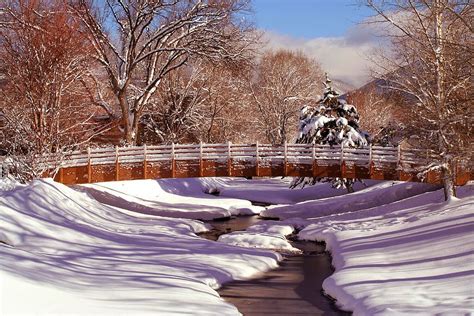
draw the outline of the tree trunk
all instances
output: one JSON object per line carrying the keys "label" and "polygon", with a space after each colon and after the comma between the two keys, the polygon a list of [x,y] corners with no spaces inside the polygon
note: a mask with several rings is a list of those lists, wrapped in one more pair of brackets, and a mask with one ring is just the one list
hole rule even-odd
{"label": "tree trunk", "polygon": [[131,145],[135,145],[137,144],[138,136],[138,129],[141,116],[141,112],[135,112],[133,116],[133,120],[132,125],[130,131],[131,135],[130,136],[130,140],[129,144]]}
{"label": "tree trunk", "polygon": [[445,201],[450,201],[452,197],[456,197],[454,180],[453,178],[453,174],[450,167],[446,167],[442,169],[442,173]]}
{"label": "tree trunk", "polygon": [[121,124],[123,128],[123,134],[122,138],[124,142],[128,145],[134,144],[133,139],[133,131],[131,119],[131,115],[128,104],[125,90],[121,90],[117,93],[117,97],[121,110]]}

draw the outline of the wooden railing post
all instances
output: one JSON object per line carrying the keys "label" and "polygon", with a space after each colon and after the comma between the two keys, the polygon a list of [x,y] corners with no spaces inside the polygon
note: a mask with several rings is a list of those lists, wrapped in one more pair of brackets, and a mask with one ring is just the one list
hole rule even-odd
{"label": "wooden railing post", "polygon": [[312,150],[312,172],[313,176],[315,176],[317,171],[316,153],[316,145],[317,144],[313,143]]}
{"label": "wooden railing post", "polygon": [[341,177],[343,177],[344,179],[346,171],[344,157],[344,146],[342,142],[340,147],[341,151],[340,158],[340,165]]}
{"label": "wooden railing post", "polygon": [[87,167],[87,173],[88,183],[91,183],[92,181],[92,173],[91,156],[91,150],[89,146],[87,149],[88,160]]}
{"label": "wooden railing post", "polygon": [[397,170],[400,165],[401,163],[401,148],[400,143],[397,147]]}
{"label": "wooden railing post", "polygon": [[200,141],[199,154],[199,177],[203,177],[203,145],[202,141]]}
{"label": "wooden railing post", "polygon": [[232,175],[232,160],[231,147],[231,143],[229,140],[228,145],[228,150],[227,167],[227,173],[230,178]]}
{"label": "wooden railing post", "polygon": [[287,147],[287,142],[285,139],[284,146],[284,176],[287,176],[288,174],[288,164]]}
{"label": "wooden railing post", "polygon": [[256,145],[256,166],[255,164],[256,172],[256,176],[258,177],[260,173],[259,170],[259,143],[257,140]]}
{"label": "wooden railing post", "polygon": [[341,148],[340,146],[341,151],[340,158],[340,163],[342,166],[342,164],[344,160],[344,146],[342,142],[341,144]]}
{"label": "wooden railing post", "polygon": [[396,170],[397,180],[400,180],[401,171],[401,148],[400,144],[398,144],[397,149],[397,159]]}
{"label": "wooden railing post", "polygon": [[172,178],[175,178],[176,174],[175,155],[175,146],[174,141],[171,145],[171,174]]}
{"label": "wooden railing post", "polygon": [[115,180],[118,181],[119,181],[120,177],[120,173],[119,156],[119,147],[117,146],[115,146]]}
{"label": "wooden railing post", "polygon": [[143,178],[146,179],[147,179],[147,146],[148,145],[144,144],[143,149],[143,158],[144,156],[143,165]]}
{"label": "wooden railing post", "polygon": [[61,167],[60,167],[58,172],[59,174],[59,182],[64,184],[64,169]]}
{"label": "wooden railing post", "polygon": [[373,170],[372,153],[372,144],[370,144],[369,147],[369,177],[371,178],[373,174]]}
{"label": "wooden railing post", "polygon": [[454,185],[457,185],[458,181],[458,158],[457,158],[452,162],[453,166],[453,177]]}

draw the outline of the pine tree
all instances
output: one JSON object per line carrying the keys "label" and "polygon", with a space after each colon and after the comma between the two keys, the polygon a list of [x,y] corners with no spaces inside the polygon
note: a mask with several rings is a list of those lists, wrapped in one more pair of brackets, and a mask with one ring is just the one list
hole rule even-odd
{"label": "pine tree", "polygon": [[[361,131],[359,127],[359,116],[356,107],[339,98],[339,93],[331,86],[331,82],[326,73],[326,79],[324,83],[324,90],[322,98],[319,100],[316,107],[304,106],[301,111],[300,115],[299,134],[296,143],[304,143],[320,145],[341,145],[345,147],[363,147],[368,145],[369,141],[369,135],[365,132]],[[333,178],[329,178],[299,177],[294,179],[290,187],[294,188],[299,186],[312,185],[321,181],[330,181],[334,187],[338,188],[342,187],[346,188],[349,192],[353,191],[352,187],[355,179]]]}

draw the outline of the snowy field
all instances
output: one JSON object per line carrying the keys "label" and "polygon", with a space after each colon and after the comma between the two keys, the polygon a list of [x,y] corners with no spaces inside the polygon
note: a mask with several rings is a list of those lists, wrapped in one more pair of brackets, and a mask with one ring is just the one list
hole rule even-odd
{"label": "snowy field", "polygon": [[[226,282],[254,277],[277,266],[282,257],[278,252],[298,252],[284,237],[295,232],[300,239],[325,241],[332,254],[336,272],[322,284],[327,294],[335,298],[342,309],[354,311],[355,315],[392,314],[474,314],[474,183],[459,189],[459,199],[444,203],[442,190],[422,184],[372,181],[357,186],[356,193],[347,195],[324,184],[299,190],[288,190],[288,179],[209,179],[188,179],[146,180],[92,184],[70,188],[49,180],[38,180],[26,186],[2,184],[0,195],[0,315],[27,314],[178,314],[233,315],[240,314],[235,307],[223,301],[215,290]],[[209,229],[209,225],[199,221],[238,215],[259,214],[266,217],[282,219],[261,222],[244,231],[222,235],[216,243],[195,235]],[[250,201],[278,204],[268,208],[253,206]],[[216,197],[205,192],[220,193]]]}

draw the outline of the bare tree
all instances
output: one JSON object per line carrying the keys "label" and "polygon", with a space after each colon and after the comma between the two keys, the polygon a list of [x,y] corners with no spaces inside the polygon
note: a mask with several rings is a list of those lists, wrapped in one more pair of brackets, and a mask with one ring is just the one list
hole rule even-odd
{"label": "bare tree", "polygon": [[431,158],[419,174],[424,174],[431,170],[439,170],[442,174],[447,199],[455,195],[454,184],[454,163],[459,159],[472,159],[474,118],[473,93],[473,38],[473,5],[471,1],[444,0],[425,1],[411,0],[373,1],[366,2],[377,14],[375,21],[386,31],[386,35],[392,44],[390,53],[382,57],[380,66],[384,69],[391,89],[400,92],[405,101],[402,108],[406,122],[417,138],[416,146],[427,151],[422,152],[425,157],[427,152]]}
{"label": "bare tree", "polygon": [[152,142],[165,143],[189,141],[196,141],[201,127],[204,122],[204,105],[208,98],[208,92],[206,88],[206,78],[204,74],[204,68],[197,62],[191,65],[182,67],[174,71],[162,80],[157,92],[150,102],[143,116],[141,121],[144,126],[143,133],[144,139],[140,139],[141,142]]}
{"label": "bare tree", "polygon": [[255,41],[247,39],[245,31],[249,29],[240,14],[248,8],[248,0],[222,0],[218,1],[204,0],[106,0],[102,1],[86,0],[74,0],[72,7],[86,26],[97,59],[106,71],[109,85],[115,97],[109,107],[119,106],[120,110],[125,142],[131,144],[135,143],[137,130],[141,117],[153,98],[164,78],[171,72],[185,65],[192,56],[214,60],[224,60],[229,63],[247,58],[247,48]]}
{"label": "bare tree", "polygon": [[0,60],[2,60],[3,77],[0,95],[0,110],[2,121],[2,147],[10,155],[16,157],[19,170],[27,177],[41,176],[41,167],[35,163],[37,157],[47,153],[63,154],[65,150],[74,148],[88,141],[98,128],[92,119],[98,109],[89,107],[82,81],[87,80],[86,72],[90,50],[86,40],[81,34],[79,25],[69,15],[60,1],[25,1],[11,0],[3,6],[6,23],[0,26]]}
{"label": "bare tree", "polygon": [[346,95],[348,103],[352,104],[356,104],[360,118],[359,122],[361,129],[365,131],[370,135],[371,143],[386,146],[398,146],[405,138],[406,129],[399,111],[399,105],[402,101],[399,95],[386,87],[385,81],[381,80],[375,80],[360,88],[352,91]]}
{"label": "bare tree", "polygon": [[273,144],[280,144],[286,141],[296,132],[297,128],[298,114],[303,105],[310,103],[314,103],[318,98],[317,92],[319,83],[323,80],[323,74],[318,63],[307,57],[302,52],[294,52],[281,50],[275,52],[269,51],[264,54],[256,67],[256,71],[255,78],[250,79],[250,89],[252,93],[253,103],[257,110],[257,123],[260,130],[264,131],[265,139]]}
{"label": "bare tree", "polygon": [[156,142],[165,143],[185,141],[192,142],[202,141],[207,142],[244,141],[250,141],[250,134],[254,135],[255,129],[250,127],[250,118],[253,114],[249,112],[248,102],[249,96],[247,78],[251,67],[246,63],[240,64],[239,67],[230,67],[225,63],[212,63],[199,59],[191,61],[188,65],[174,71],[164,78],[156,94],[152,99],[142,118],[144,128],[140,130],[139,142],[143,142],[143,135],[147,142]]}
{"label": "bare tree", "polygon": [[207,93],[204,116],[200,139],[210,142],[222,142],[229,141],[238,142],[255,141],[255,129],[252,123],[252,118],[255,113],[249,106],[250,94],[248,87],[248,75],[251,70],[251,65],[245,63],[235,67],[230,68],[223,64],[217,64],[204,66],[206,81],[204,88]]}

